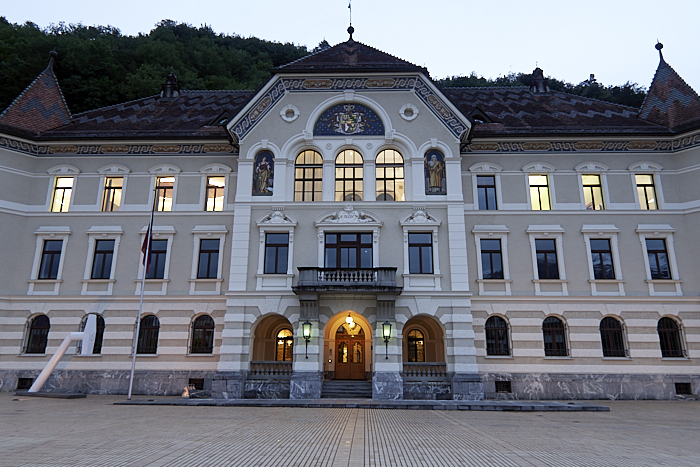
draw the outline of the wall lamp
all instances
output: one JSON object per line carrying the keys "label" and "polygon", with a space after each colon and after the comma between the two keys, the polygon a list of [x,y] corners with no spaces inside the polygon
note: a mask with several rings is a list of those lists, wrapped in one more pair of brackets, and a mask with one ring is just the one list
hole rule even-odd
{"label": "wall lamp", "polygon": [[306,345],[306,359],[308,359],[308,346],[311,336],[311,328],[312,324],[308,321],[305,321],[302,325],[302,335],[305,341]]}
{"label": "wall lamp", "polygon": [[383,330],[383,337],[385,344],[386,348],[385,359],[388,359],[388,346],[389,340],[391,336],[391,328],[392,326],[390,322],[387,321],[382,324]]}

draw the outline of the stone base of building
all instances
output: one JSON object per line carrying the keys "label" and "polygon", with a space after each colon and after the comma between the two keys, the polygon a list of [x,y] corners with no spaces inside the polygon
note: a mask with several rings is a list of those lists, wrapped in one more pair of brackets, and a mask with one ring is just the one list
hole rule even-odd
{"label": "stone base of building", "polygon": [[403,400],[452,400],[452,392],[451,383],[447,382],[403,382]]}
{"label": "stone base of building", "polygon": [[289,399],[319,399],[321,396],[323,381],[323,372],[294,372],[291,377],[290,384]]}
{"label": "stone base of building", "polygon": [[[130,371],[111,370],[107,371],[91,370],[87,371],[69,370],[54,370],[42,389],[42,392],[97,394],[128,394]],[[137,395],[162,396],[180,396],[186,387],[192,379],[203,380],[205,396],[212,392],[212,379],[216,372],[196,371],[135,371],[132,394]],[[40,370],[0,370],[0,391],[12,392],[17,389],[20,378],[34,380],[39,376]]]}
{"label": "stone base of building", "polygon": [[403,378],[399,372],[375,372],[372,377],[372,398],[378,400],[402,400],[404,397],[404,387]]}
{"label": "stone base of building", "polygon": [[[631,374],[557,374],[535,373],[492,373],[482,375],[486,399],[538,400],[655,400],[700,399],[700,375],[661,375],[657,374],[647,375]],[[498,392],[496,384],[498,382],[509,382],[511,392]],[[689,383],[691,394],[678,394],[675,390],[687,389]],[[507,389],[508,384],[499,383],[500,391]]]}
{"label": "stone base of building", "polygon": [[211,384],[212,388],[211,392],[212,398],[219,399],[243,399],[245,394],[245,387],[247,372],[237,371],[235,372],[219,372],[214,375]]}
{"label": "stone base of building", "polygon": [[290,399],[290,381],[272,381],[250,380],[245,382],[244,395],[244,399]]}
{"label": "stone base of building", "polygon": [[470,400],[475,401],[484,399],[484,385],[481,376],[477,374],[469,374],[455,373],[452,378],[452,400]]}

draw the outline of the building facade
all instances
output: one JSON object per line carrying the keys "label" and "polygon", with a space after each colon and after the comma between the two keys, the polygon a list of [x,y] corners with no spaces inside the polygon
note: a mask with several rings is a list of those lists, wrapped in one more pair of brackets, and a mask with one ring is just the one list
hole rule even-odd
{"label": "building facade", "polygon": [[[97,339],[91,356],[69,351],[47,383],[47,390],[126,394],[142,284],[144,296],[136,360],[134,393],[174,395],[190,383],[217,398],[318,398],[337,380],[369,381],[375,399],[580,398],[662,399],[697,396],[700,388],[700,254],[694,246],[700,226],[700,98],[662,58],[643,107],[635,109],[549,90],[539,68],[530,88],[437,88],[426,70],[353,40],[348,41],[272,70],[268,83],[258,91],[184,91],[171,74],[159,95],[75,115],[70,114],[50,65],[0,116],[0,308],[0,389],[10,391],[30,384],[68,333],[81,329],[89,313],[98,315]],[[152,206],[155,210],[148,266],[142,252]]]}

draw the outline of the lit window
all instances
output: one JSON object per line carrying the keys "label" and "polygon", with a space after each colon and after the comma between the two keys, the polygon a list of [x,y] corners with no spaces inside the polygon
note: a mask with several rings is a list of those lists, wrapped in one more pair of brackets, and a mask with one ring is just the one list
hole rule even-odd
{"label": "lit window", "polygon": [[267,233],[266,236],[264,272],[264,274],[287,274],[288,264],[289,233]]}
{"label": "lit window", "polygon": [[146,275],[146,279],[164,279],[165,265],[166,261],[168,240],[152,240],[150,250],[150,263]]}
{"label": "lit window", "polygon": [[678,323],[673,319],[667,317],[663,317],[658,321],[657,330],[659,335],[662,357],[669,358],[684,358],[684,354],[680,330]]}
{"label": "lit window", "polygon": [[157,354],[157,349],[158,339],[160,324],[159,320],[155,315],[150,315],[142,318],[139,330],[137,349],[137,354]]}
{"label": "lit window", "polygon": [[409,274],[433,274],[432,233],[408,233],[409,262]]}
{"label": "lit window", "polygon": [[490,316],[485,323],[486,349],[487,355],[506,356],[510,355],[509,341],[508,336],[508,327],[506,321],[502,318],[498,316]]}
{"label": "lit window", "polygon": [[480,239],[481,253],[481,258],[483,279],[504,279],[501,246],[501,241],[498,239]]}
{"label": "lit window", "polygon": [[548,183],[548,175],[529,175],[529,180],[531,204],[532,210],[551,210],[550,197]]}
{"label": "lit window", "polygon": [[173,198],[173,190],[175,179],[173,176],[167,176],[163,177],[157,177],[156,182],[156,196],[157,200],[156,211],[171,211]]}
{"label": "lit window", "polygon": [[322,157],[317,151],[307,150],[297,156],[295,164],[295,186],[294,190],[295,196],[295,201],[322,201],[322,185],[323,163]]}
{"label": "lit window", "polygon": [[219,239],[200,239],[200,245],[197,279],[216,279],[218,276],[219,248]]}
{"label": "lit window", "polygon": [[91,278],[92,279],[110,279],[111,275],[112,263],[114,250],[115,240],[96,240]]}
{"label": "lit window", "polygon": [[213,350],[215,325],[213,319],[207,315],[202,315],[193,321],[192,328],[192,337],[190,353],[195,354],[211,354]]}
{"label": "lit window", "polygon": [[622,325],[617,319],[610,317],[606,317],[601,320],[600,329],[602,348],[604,357],[626,357]]}
{"label": "lit window", "polygon": [[37,279],[57,279],[63,242],[62,240],[45,240],[44,243],[42,253],[41,263]]}
{"label": "lit window", "polygon": [[645,239],[649,264],[651,279],[671,279],[671,274],[665,240],[663,239]]}
{"label": "lit window", "polygon": [[555,239],[535,239],[538,274],[538,279],[559,279],[558,265]]}
{"label": "lit window", "polygon": [[363,197],[363,158],[359,153],[353,150],[344,150],[336,157],[335,197],[335,201],[361,201]]}
{"label": "lit window", "polygon": [[497,210],[495,176],[490,175],[488,176],[477,176],[477,190],[479,210]]}
{"label": "lit window", "polygon": [[207,176],[206,197],[206,202],[205,211],[223,211],[225,180],[225,176]]}
{"label": "lit window", "polygon": [[25,350],[25,353],[38,354],[44,354],[46,349],[50,327],[50,323],[49,318],[45,315],[40,315],[32,319],[28,331],[27,342]]}
{"label": "lit window", "polygon": [[615,279],[615,273],[613,263],[610,239],[596,239],[590,238],[591,257],[595,279]]}
{"label": "lit window", "polygon": [[292,330],[288,329],[283,329],[278,332],[277,337],[276,350],[275,361],[293,361],[293,346],[294,342]]}
{"label": "lit window", "polygon": [[405,201],[404,173],[404,160],[400,153],[394,150],[390,149],[379,153],[376,159],[376,199],[379,201]]}
{"label": "lit window", "polygon": [[648,175],[635,175],[635,178],[640,206],[642,210],[657,210],[658,206],[653,179],[653,175]]}
{"label": "lit window", "polygon": [[69,209],[74,181],[73,177],[57,177],[55,183],[51,209],[52,212],[67,212]]}
{"label": "lit window", "polygon": [[102,211],[118,211],[121,205],[123,184],[123,177],[106,177],[105,180]]}
{"label": "lit window", "polygon": [[408,362],[425,362],[425,351],[424,334],[419,330],[415,329],[408,332],[407,341],[408,358]]}
{"label": "lit window", "polygon": [[325,267],[333,269],[367,269],[372,268],[372,233],[327,233],[325,237]]}
{"label": "lit window", "polygon": [[585,205],[587,210],[603,210],[604,208],[602,188],[600,175],[582,175],[582,180]]}
{"label": "lit window", "polygon": [[568,354],[566,343],[565,330],[563,322],[559,319],[555,317],[547,317],[543,323],[543,333],[545,356],[567,356]]}

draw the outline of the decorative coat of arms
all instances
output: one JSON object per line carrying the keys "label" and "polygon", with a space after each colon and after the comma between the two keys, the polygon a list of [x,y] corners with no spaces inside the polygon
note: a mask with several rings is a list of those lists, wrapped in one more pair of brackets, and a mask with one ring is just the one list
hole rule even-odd
{"label": "decorative coat of arms", "polygon": [[316,122],[314,129],[314,135],[333,136],[366,135],[384,135],[384,127],[382,122],[375,112],[366,106],[361,104],[354,104],[346,103],[344,104],[337,104],[323,112]]}
{"label": "decorative coat of arms", "polygon": [[345,135],[352,135],[357,133],[361,133],[365,130],[366,123],[364,120],[364,112],[359,111],[355,111],[355,105],[349,104],[344,105],[344,112],[339,112],[335,114],[336,121],[333,127],[336,132]]}

